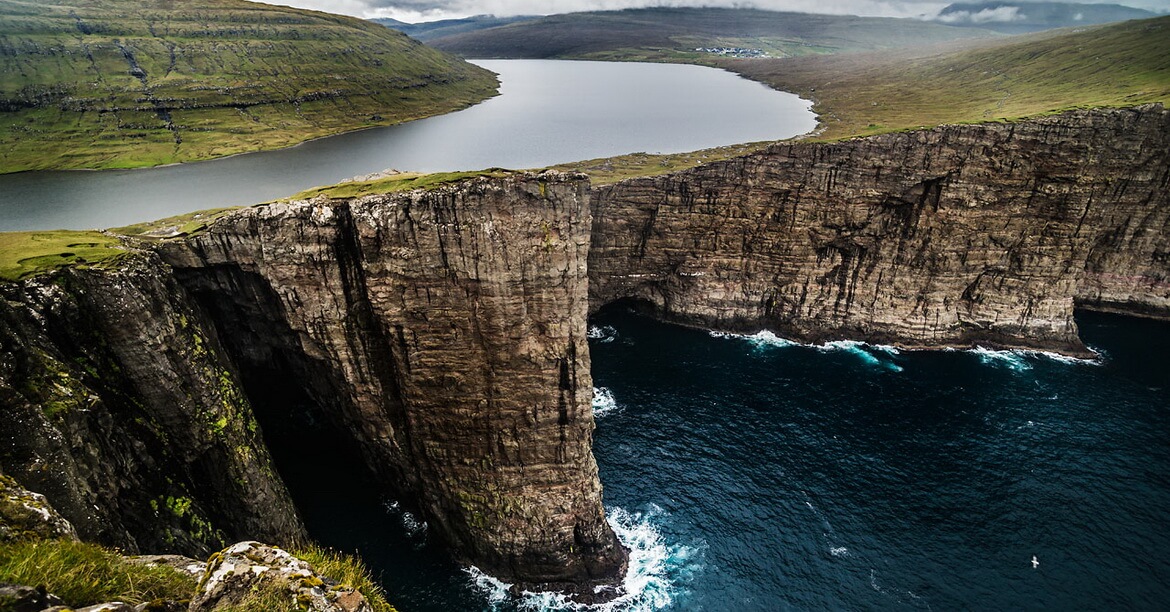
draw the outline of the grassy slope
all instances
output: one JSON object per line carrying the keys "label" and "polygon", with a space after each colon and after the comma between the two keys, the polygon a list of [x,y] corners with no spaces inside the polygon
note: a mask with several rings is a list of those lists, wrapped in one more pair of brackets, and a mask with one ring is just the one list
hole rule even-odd
{"label": "grassy slope", "polygon": [[357,19],[238,0],[0,0],[0,172],[54,168],[100,168],[149,166],[286,146],[316,137],[448,112],[495,94],[496,81],[490,73],[425,46],[383,26]]}
{"label": "grassy slope", "polygon": [[432,39],[428,44],[469,57],[567,58],[709,62],[714,56],[693,51],[697,47],[731,46],[765,50],[777,57],[890,48],[960,39],[993,36],[989,32],[968,28],[957,28],[913,20],[820,15],[741,9],[657,8],[565,14]]}
{"label": "grassy slope", "polygon": [[833,139],[943,124],[1024,118],[1079,107],[1119,107],[1154,102],[1170,103],[1170,16],[1069,31],[1058,31],[979,44],[978,48],[922,54],[863,55],[748,61],[725,61],[720,65],[780,89],[793,91],[817,101],[814,110],[820,114],[825,127],[819,138]]}
{"label": "grassy slope", "polygon": [[[814,109],[820,116],[823,128],[813,139],[830,140],[951,123],[1014,119],[1086,107],[1116,107],[1155,102],[1170,104],[1170,16],[1072,31],[1058,31],[1008,39],[958,42],[935,48],[889,51],[879,54],[858,54],[766,60],[723,60],[718,65],[817,101]],[[557,165],[558,169],[588,172],[595,184],[606,184],[627,178],[656,175],[745,154],[763,148],[768,143],[755,143],[681,154],[663,155],[636,154]]]}
{"label": "grassy slope", "polygon": [[[42,586],[74,608],[113,601],[137,604],[163,600],[184,601],[192,599],[196,592],[196,578],[166,566],[149,566],[128,562],[118,553],[97,545],[63,540],[33,541],[0,543],[0,583]],[[360,558],[311,545],[289,551],[295,556],[307,562],[322,576],[335,580],[338,584],[354,587],[364,595],[374,612],[394,612],[394,608],[386,601],[384,593]],[[267,612],[288,609],[289,591],[274,583],[267,583],[268,588],[254,589],[248,598],[230,608],[243,612]],[[5,610],[4,601],[0,600],[0,610]]]}

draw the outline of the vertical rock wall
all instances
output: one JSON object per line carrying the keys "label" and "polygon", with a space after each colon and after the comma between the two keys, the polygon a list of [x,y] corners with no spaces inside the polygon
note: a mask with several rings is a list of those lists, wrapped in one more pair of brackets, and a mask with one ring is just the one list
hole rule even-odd
{"label": "vertical rock wall", "polygon": [[841,337],[923,346],[981,343],[1083,353],[1073,318],[1074,304],[1164,314],[1170,305],[1170,111],[1155,106],[1136,109],[1080,111],[1018,123],[952,126],[831,143],[777,144],[761,153],[659,177],[631,180],[595,190],[593,240],[589,264],[593,308],[623,297],[650,301],[662,318],[680,323],[741,331],[770,328],[807,341]]}
{"label": "vertical rock wall", "polygon": [[583,177],[548,173],[471,181],[424,191],[339,200],[279,203],[243,211],[217,223],[205,234],[164,247],[163,254],[190,292],[214,317],[244,375],[275,357],[289,363],[287,385],[301,384],[358,442],[369,464],[388,482],[415,499],[434,530],[463,558],[488,572],[524,584],[574,588],[615,581],[625,568],[625,554],[604,518],[592,445],[591,381],[586,337],[587,291],[586,262],[589,245],[588,184]]}
{"label": "vertical rock wall", "polygon": [[130,255],[122,270],[67,270],[21,283],[0,285],[0,469],[44,494],[76,528],[80,537],[133,552],[173,552],[202,557],[245,535],[288,544],[306,536],[298,516],[271,462],[249,406],[214,334],[164,264],[150,253]]}

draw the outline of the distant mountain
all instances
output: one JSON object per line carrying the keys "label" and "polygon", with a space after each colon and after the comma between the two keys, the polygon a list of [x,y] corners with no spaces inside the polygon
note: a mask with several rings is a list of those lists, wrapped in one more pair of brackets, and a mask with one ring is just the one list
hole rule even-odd
{"label": "distant mountain", "polygon": [[934,20],[940,23],[957,26],[976,27],[1012,34],[1026,33],[1056,28],[1082,26],[1153,17],[1157,15],[1150,11],[1114,4],[1085,4],[1061,2],[1034,2],[1027,0],[994,0],[985,2],[970,2],[954,3],[943,9]]}
{"label": "distant mountain", "polygon": [[453,111],[495,94],[498,81],[488,72],[384,27],[360,19],[239,0],[0,0],[0,172],[40,169],[131,167],[179,162],[292,145],[316,137]]}
{"label": "distant mountain", "polygon": [[408,23],[388,18],[379,18],[372,21],[401,32],[411,37],[424,42],[437,38],[485,29],[523,21],[538,19],[540,17],[530,16],[498,17],[490,15],[478,15],[466,18],[417,23]]}
{"label": "distant mountain", "polygon": [[972,28],[959,28],[917,20],[775,12],[751,9],[682,8],[652,8],[553,15],[484,29],[429,38],[430,45],[468,57],[487,58],[537,58],[642,59],[700,61],[724,56],[779,57],[847,51],[871,50],[930,44],[964,38],[996,36],[993,32]]}

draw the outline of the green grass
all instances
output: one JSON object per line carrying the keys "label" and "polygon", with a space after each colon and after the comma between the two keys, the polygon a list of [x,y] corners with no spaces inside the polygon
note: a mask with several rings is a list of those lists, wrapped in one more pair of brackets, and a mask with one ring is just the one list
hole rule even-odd
{"label": "green grass", "polygon": [[43,540],[39,541],[0,544],[0,582],[33,586],[44,586],[47,591],[61,597],[70,607],[79,607],[111,601],[121,601],[132,604],[147,602],[157,599],[189,600],[194,592],[196,583],[194,578],[170,567],[149,567],[127,562],[120,555],[96,545],[62,540]]}
{"label": "green grass", "polygon": [[771,143],[761,142],[724,146],[692,152],[673,154],[655,154],[639,153],[560,164],[552,167],[557,170],[587,173],[594,186],[611,184],[625,179],[661,175],[697,166],[702,164],[750,154],[762,149]]}
{"label": "green grass", "polygon": [[1155,102],[1170,103],[1170,16],[1070,31],[1058,31],[977,44],[974,48],[825,57],[751,61],[723,61],[720,65],[780,89],[797,92],[816,101],[814,111],[821,115],[823,130],[817,137],[828,140],[946,124],[1018,119],[1085,107],[1120,107]]}
{"label": "green grass", "polygon": [[15,232],[0,233],[0,280],[14,281],[68,266],[105,266],[114,264],[128,253],[118,238],[96,231],[59,231]]}
{"label": "green grass", "polygon": [[146,240],[154,240],[192,235],[201,232],[217,219],[233,211],[237,210],[241,207],[228,207],[224,208],[203,210],[153,221],[139,223],[107,230],[112,233],[132,238]]}
{"label": "green grass", "polygon": [[478,171],[432,173],[428,174],[416,173],[402,173],[369,181],[357,181],[313,188],[294,195],[287,199],[309,199],[322,195],[332,198],[350,198],[373,194],[397,192],[418,189],[428,189],[477,177],[501,177],[509,175],[512,171],[496,168]]}
{"label": "green grass", "polygon": [[[197,589],[197,578],[167,566],[148,566],[129,562],[115,552],[98,545],[62,540],[0,543],[0,583],[45,587],[47,591],[63,599],[70,607],[80,607],[112,601],[121,601],[132,604],[161,600],[184,601],[192,599]],[[365,597],[375,612],[395,612],[362,560],[358,557],[311,545],[289,552],[309,563],[320,576],[334,580],[340,585],[356,588]],[[289,589],[277,583],[267,583],[266,587],[254,590],[246,601],[225,610],[244,612],[269,612],[288,609],[290,598]]]}
{"label": "green grass", "polygon": [[318,574],[332,579],[343,585],[355,588],[366,598],[375,612],[395,612],[395,608],[386,601],[384,591],[374,580],[370,571],[359,556],[340,553],[333,550],[310,545],[291,552],[297,557],[309,563]]}
{"label": "green grass", "polygon": [[0,173],[34,169],[121,168],[180,162],[293,145],[313,138],[449,112],[495,94],[497,82],[489,72],[425,46],[383,26],[358,19],[239,0],[144,1],[116,0],[64,1],[0,0]]}

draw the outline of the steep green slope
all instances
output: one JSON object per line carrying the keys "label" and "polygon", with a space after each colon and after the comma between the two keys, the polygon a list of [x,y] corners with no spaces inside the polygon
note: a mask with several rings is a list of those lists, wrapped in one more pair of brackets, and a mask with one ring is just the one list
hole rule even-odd
{"label": "steep green slope", "polygon": [[994,36],[989,32],[968,28],[955,28],[916,20],[804,14],[744,9],[651,8],[614,11],[562,14],[428,40],[430,45],[468,57],[569,58],[639,60],[708,61],[719,55],[695,49],[722,47],[756,50],[777,57],[889,48],[935,43],[950,40]]}
{"label": "steep green slope", "polygon": [[48,0],[0,0],[0,172],[55,168],[106,168],[156,165],[287,146],[316,137],[448,112],[494,95],[497,83],[491,73],[425,46],[383,26],[353,18],[236,0]]}
{"label": "steep green slope", "polygon": [[1063,30],[981,44],[979,48],[922,55],[909,54],[863,55],[747,61],[725,61],[722,66],[780,89],[797,92],[816,101],[814,110],[821,114],[824,130],[820,137],[838,138],[943,124],[1019,118],[1079,107],[1124,106],[1155,102],[1170,103],[1170,16],[1070,31]]}

